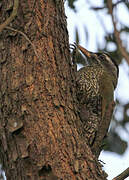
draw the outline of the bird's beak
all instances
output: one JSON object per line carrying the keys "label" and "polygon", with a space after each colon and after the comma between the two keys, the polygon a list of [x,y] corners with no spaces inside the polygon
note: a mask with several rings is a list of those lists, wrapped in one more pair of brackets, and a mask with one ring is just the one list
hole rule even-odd
{"label": "bird's beak", "polygon": [[90,58],[92,53],[81,46],[76,44],[75,42],[76,47],[88,58]]}

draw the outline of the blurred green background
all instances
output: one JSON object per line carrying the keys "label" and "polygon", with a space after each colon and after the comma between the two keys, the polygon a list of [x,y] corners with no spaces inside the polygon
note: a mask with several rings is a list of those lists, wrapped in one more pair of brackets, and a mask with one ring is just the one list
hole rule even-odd
{"label": "blurred green background", "polygon": [[[69,39],[70,43],[77,42],[90,51],[95,52],[101,51],[105,51],[109,53],[114,59],[116,59],[119,65],[119,78],[118,85],[115,91],[115,97],[116,105],[109,130],[109,133],[104,150],[105,152],[101,152],[100,159],[106,163],[105,168],[107,172],[111,171],[107,164],[110,164],[111,168],[121,163],[122,167],[123,168],[119,169],[117,175],[117,170],[115,169],[116,176],[123,170],[129,166],[129,147],[128,149],[129,141],[129,0],[96,0],[98,1],[90,0],[66,0],[65,3],[65,9],[67,18],[69,35]],[[85,60],[80,54],[77,59],[78,68],[79,68],[85,65]],[[115,165],[113,165],[113,157],[115,161]],[[123,161],[119,161],[120,158]],[[108,163],[112,161],[112,164]],[[111,176],[108,177],[111,179]]]}

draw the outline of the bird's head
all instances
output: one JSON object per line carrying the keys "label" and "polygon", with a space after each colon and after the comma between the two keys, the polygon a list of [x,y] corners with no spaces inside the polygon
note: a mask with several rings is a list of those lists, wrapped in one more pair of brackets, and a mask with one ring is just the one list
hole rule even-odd
{"label": "bird's head", "polygon": [[111,73],[118,78],[119,70],[117,63],[109,54],[105,52],[95,53],[91,52],[79,45],[75,44],[76,48],[78,48],[83,54],[86,58],[87,60],[87,64],[91,66],[97,65],[102,67],[110,73]]}

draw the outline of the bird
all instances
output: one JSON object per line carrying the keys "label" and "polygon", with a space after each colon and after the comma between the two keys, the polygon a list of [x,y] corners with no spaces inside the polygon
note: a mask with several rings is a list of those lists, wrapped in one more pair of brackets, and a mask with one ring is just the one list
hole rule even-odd
{"label": "bird", "polygon": [[[73,44],[73,54],[76,54],[78,50],[82,53],[86,60],[86,65],[76,72],[76,78],[75,76],[76,86],[76,93],[79,104],[79,114],[81,121],[83,129],[83,133],[86,138],[87,142],[91,148],[92,152],[98,157],[102,149],[102,144],[104,139],[107,135],[108,130],[112,116],[114,107],[115,106],[114,97],[114,91],[117,85],[119,72],[117,61],[112,58],[111,58],[109,54],[105,52],[100,52],[94,53],[89,51],[80,45],[76,44]],[[76,56],[72,58],[76,58]]]}

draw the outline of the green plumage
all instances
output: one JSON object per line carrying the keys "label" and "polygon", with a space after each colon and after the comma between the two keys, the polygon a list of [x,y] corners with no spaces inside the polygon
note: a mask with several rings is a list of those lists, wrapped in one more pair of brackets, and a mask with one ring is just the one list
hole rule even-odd
{"label": "green plumage", "polygon": [[[98,156],[101,150],[101,144],[103,140],[104,137],[106,136],[111,119],[113,111],[114,105],[114,90],[117,83],[118,74],[117,69],[113,63],[109,61],[110,59],[106,62],[106,66],[104,66],[104,60],[101,65],[101,60],[98,55],[90,52],[86,50],[82,47],[78,45],[77,48],[82,51],[85,56],[88,57],[88,61],[90,65],[88,65],[82,68],[77,72],[76,77],[77,93],[77,97],[79,102],[79,106],[80,118],[82,122],[83,128],[83,133],[85,136],[89,145],[90,146],[93,153]],[[108,58],[110,58],[106,55],[102,57]],[[108,65],[110,69],[108,72]],[[115,67],[111,67],[109,66],[114,66]]]}

